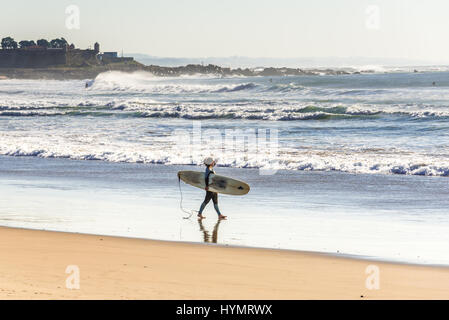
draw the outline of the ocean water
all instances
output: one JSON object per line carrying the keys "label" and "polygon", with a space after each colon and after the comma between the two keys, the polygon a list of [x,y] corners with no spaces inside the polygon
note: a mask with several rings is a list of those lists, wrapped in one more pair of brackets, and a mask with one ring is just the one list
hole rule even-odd
{"label": "ocean water", "polygon": [[[200,164],[204,154],[215,153],[221,166],[363,173],[402,174],[437,176],[449,176],[449,72],[367,74],[342,76],[326,76],[226,78],[208,77],[159,78],[144,73],[127,74],[113,72],[100,75],[86,90],[84,81],[3,80],[0,84],[0,155],[51,157],[78,159],[94,159],[118,162],[134,162],[172,164]],[[223,152],[219,141],[211,144],[209,136],[203,132],[208,129],[217,130],[224,136],[227,130],[276,130],[276,150],[271,150],[272,157],[258,156],[262,152],[250,148],[243,153],[241,145],[234,148],[236,152]],[[202,145],[202,152],[187,152],[175,143],[176,131],[193,132],[196,126],[201,126],[202,137],[188,144],[194,148]]]}
{"label": "ocean water", "polygon": [[[116,72],[102,74],[93,80],[78,81],[26,80],[1,80],[0,88],[0,225],[170,240],[191,241],[315,251],[418,263],[449,264],[449,223],[447,217],[449,202],[449,71],[413,73],[398,72],[337,76],[264,77],[236,77],[192,76],[176,78],[159,78],[146,73],[125,74]],[[211,154],[219,158],[217,172],[248,181],[253,189],[246,197],[220,197],[220,207],[231,218],[217,225],[212,207],[207,209],[208,219],[200,226],[196,220],[185,220],[179,208],[180,196],[175,172],[182,169],[198,170],[204,156]],[[198,209],[204,192],[182,184],[185,208]]]}

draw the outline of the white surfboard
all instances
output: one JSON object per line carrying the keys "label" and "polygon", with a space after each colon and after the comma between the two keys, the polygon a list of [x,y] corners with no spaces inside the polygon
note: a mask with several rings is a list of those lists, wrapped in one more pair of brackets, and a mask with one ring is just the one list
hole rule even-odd
{"label": "white surfboard", "polygon": [[[234,195],[243,195],[247,194],[250,190],[250,186],[245,182],[223,176],[218,175],[211,173],[209,176],[209,191],[215,192],[223,194]],[[196,171],[179,171],[178,176],[182,181],[195,187],[205,190],[205,173]]]}

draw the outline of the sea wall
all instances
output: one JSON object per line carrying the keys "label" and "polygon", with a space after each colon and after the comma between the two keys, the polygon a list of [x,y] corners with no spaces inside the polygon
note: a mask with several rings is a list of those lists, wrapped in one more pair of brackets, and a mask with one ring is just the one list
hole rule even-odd
{"label": "sea wall", "polygon": [[27,68],[44,67],[61,65],[65,65],[67,62],[67,54],[66,50],[62,49],[51,49],[35,50],[12,49],[8,50],[0,50],[0,67],[5,68]]}

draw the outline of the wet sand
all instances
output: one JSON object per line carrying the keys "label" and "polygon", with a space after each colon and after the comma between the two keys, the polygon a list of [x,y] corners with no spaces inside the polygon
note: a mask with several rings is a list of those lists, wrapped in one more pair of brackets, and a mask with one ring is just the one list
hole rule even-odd
{"label": "wet sand", "polygon": [[[214,238],[219,244],[319,252],[334,254],[340,253],[396,262],[449,265],[449,223],[446,218],[449,204],[447,179],[394,175],[356,175],[334,172],[280,171],[274,177],[260,176],[257,169],[220,168],[220,174],[241,179],[252,186],[251,192],[242,197],[219,195],[220,210],[230,218],[219,226]],[[181,170],[202,170],[194,166],[185,166],[84,161],[30,157],[0,157],[0,226],[11,227],[173,241],[194,242],[213,241],[216,219],[216,213],[211,203],[207,206],[205,212],[206,219],[201,227],[195,219],[181,219],[186,214],[180,210],[180,193],[178,188],[177,172]],[[183,207],[188,210],[197,210],[204,199],[204,191],[182,183]]]}
{"label": "wet sand", "polygon": [[[7,299],[417,299],[449,299],[449,268],[387,263],[294,251],[235,247],[102,236],[8,228],[1,227],[0,232],[1,259],[0,270],[0,299]],[[367,268],[370,264],[379,268],[379,290],[366,288],[366,279],[374,273],[366,274]],[[77,281],[69,281],[67,289],[67,278],[74,280],[77,267],[79,271],[79,289],[73,288]],[[375,279],[370,285],[376,285]]]}

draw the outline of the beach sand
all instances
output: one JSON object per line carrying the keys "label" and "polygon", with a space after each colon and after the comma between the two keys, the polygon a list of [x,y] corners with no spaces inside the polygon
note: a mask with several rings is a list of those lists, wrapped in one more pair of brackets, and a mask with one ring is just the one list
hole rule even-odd
{"label": "beach sand", "polygon": [[[449,297],[449,268],[386,263],[295,251],[232,247],[201,244],[171,242],[126,238],[9,228],[0,228],[1,263],[0,268],[0,299],[7,299],[403,299],[428,298],[445,299]],[[365,284],[368,276],[365,272],[368,265],[376,265],[379,269],[379,290],[368,290]],[[72,265],[78,266],[80,276],[79,289],[67,289],[66,278],[75,276]]]}

